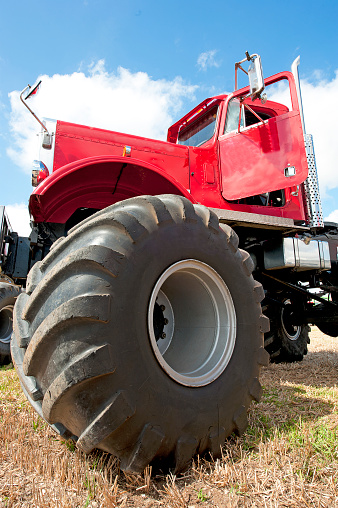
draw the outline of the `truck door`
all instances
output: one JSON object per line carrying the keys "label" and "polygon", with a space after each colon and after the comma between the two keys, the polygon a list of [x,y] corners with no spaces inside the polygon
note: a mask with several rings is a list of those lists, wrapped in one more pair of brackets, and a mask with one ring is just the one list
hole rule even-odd
{"label": "truck door", "polygon": [[[299,111],[288,111],[288,108],[273,110],[272,105],[277,103],[269,103],[268,107],[264,108],[260,105],[258,114],[262,120],[259,120],[253,113],[255,106],[250,102],[250,110],[240,103],[238,98],[229,98],[226,104],[226,117],[222,131],[219,137],[219,163],[221,176],[222,196],[227,200],[235,200],[278,190],[297,185],[303,182],[307,177],[308,172],[301,121]],[[241,121],[239,121],[241,111]]]}

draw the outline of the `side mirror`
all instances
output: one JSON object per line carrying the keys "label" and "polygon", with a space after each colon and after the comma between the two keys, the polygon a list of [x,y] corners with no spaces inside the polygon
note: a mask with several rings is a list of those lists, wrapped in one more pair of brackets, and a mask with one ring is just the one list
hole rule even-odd
{"label": "side mirror", "polygon": [[[264,105],[267,99],[265,93],[262,97],[261,95],[265,88],[264,81],[261,59],[258,54],[254,54],[250,55],[247,51],[246,53],[246,58],[239,62],[235,63],[235,90],[239,89],[238,88],[237,84],[237,70],[240,69],[246,74],[248,75],[250,87],[250,93],[249,95],[253,101],[259,97]],[[249,63],[248,72],[241,66],[241,64],[245,62],[248,61]]]}
{"label": "side mirror", "polygon": [[250,88],[250,94],[253,100],[259,97],[263,91],[265,87],[264,83],[263,72],[261,63],[261,59],[259,55],[251,55],[249,68],[248,69],[248,73]]}

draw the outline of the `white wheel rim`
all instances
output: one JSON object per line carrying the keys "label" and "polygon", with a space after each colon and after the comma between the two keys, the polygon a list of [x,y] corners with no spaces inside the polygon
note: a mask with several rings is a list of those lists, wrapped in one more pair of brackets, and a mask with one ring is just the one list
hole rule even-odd
{"label": "white wheel rim", "polygon": [[[301,333],[301,327],[296,325],[291,325],[290,323],[286,323],[284,319],[284,307],[282,309],[281,320],[282,328],[287,338],[292,341],[296,341],[299,337]],[[288,299],[283,302],[283,306],[288,305],[292,305],[291,301]]]}
{"label": "white wheel rim", "polygon": [[[160,277],[156,283],[151,295],[148,310],[148,329],[152,348],[157,359],[163,370],[173,379],[182,385],[194,387],[203,386],[209,384],[219,377],[228,365],[233,352],[236,340],[236,313],[232,298],[227,286],[217,272],[208,265],[197,260],[189,259],[172,264]],[[155,337],[154,324],[154,313],[155,305],[162,306],[163,318],[167,321],[163,328],[164,338]]]}
{"label": "white wheel rim", "polygon": [[2,308],[0,312],[0,342],[4,343],[8,343],[10,342],[13,329],[13,305],[9,305],[7,306]]}

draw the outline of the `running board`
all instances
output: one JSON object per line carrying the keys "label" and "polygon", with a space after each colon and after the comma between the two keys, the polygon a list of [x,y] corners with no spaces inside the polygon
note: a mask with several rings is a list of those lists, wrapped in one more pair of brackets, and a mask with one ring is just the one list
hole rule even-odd
{"label": "running board", "polygon": [[228,224],[232,226],[241,226],[265,229],[281,230],[290,232],[295,231],[309,231],[309,227],[305,226],[296,226],[293,219],[275,216],[264,215],[237,211],[214,208],[209,209],[216,214],[220,222]]}

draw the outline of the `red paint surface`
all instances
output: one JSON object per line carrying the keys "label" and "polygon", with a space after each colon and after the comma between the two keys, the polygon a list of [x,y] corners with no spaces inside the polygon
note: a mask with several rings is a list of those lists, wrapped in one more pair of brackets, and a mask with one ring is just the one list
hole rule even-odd
{"label": "red paint surface", "polygon": [[[204,101],[172,126],[168,132],[168,142],[160,141],[63,122],[57,122],[53,172],[31,194],[30,209],[35,221],[65,223],[76,210],[83,207],[101,209],[123,199],[138,195],[172,193],[186,196],[192,201],[211,207],[237,210],[292,218],[296,220],[305,220],[301,192],[296,197],[290,193],[307,178],[307,165],[295,87],[292,73],[281,73],[265,80],[268,85],[284,78],[289,81],[293,111],[289,112],[285,106],[270,102],[263,104],[247,102],[259,112],[268,112],[274,116],[263,124],[251,126],[243,130],[223,135],[228,102],[230,98],[246,94],[249,89],[242,89],[229,96],[221,95]],[[178,133],[215,104],[220,104],[214,136],[201,147],[188,147],[176,144]],[[229,201],[285,188],[285,206],[279,207],[238,204]],[[289,164],[296,167],[296,175],[287,179],[284,174],[284,168]],[[125,145],[131,147],[130,157],[122,157]]]}

